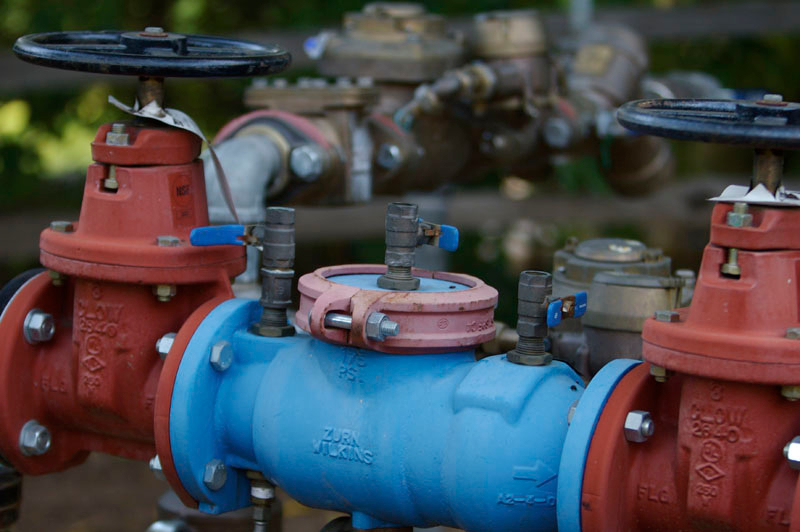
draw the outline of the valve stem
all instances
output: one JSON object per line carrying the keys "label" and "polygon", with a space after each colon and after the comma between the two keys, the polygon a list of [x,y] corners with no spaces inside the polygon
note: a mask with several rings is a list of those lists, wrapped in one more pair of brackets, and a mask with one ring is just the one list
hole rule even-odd
{"label": "valve stem", "polygon": [[291,304],[292,284],[294,275],[295,243],[295,209],[280,207],[269,207],[266,212],[266,221],[263,227],[257,227],[254,234],[262,246],[262,295],[260,302],[263,309],[260,321],[254,327],[254,333],[268,337],[282,337],[295,335],[295,330],[288,320],[287,311]]}
{"label": "valve stem", "polygon": [[519,336],[515,349],[507,353],[507,357],[510,362],[522,365],[536,366],[549,364],[552,360],[552,354],[546,352],[545,339],[548,333],[547,316],[547,307],[549,299],[552,294],[552,275],[548,272],[529,270],[520,274],[518,290],[518,311],[517,332]]}

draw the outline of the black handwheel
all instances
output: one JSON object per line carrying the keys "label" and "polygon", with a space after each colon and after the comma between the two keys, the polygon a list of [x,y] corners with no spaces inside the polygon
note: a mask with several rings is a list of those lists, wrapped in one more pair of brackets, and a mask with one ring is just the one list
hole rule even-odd
{"label": "black handwheel", "polygon": [[775,100],[746,101],[720,100],[654,99],[633,101],[625,104],[618,110],[617,117],[620,124],[629,129],[640,133],[676,139],[730,144],[769,149],[800,149],[800,104]]}
{"label": "black handwheel", "polygon": [[279,47],[217,37],[196,35],[186,35],[165,32],[160,28],[148,28],[141,32],[101,31],[88,32],[80,31],[31,34],[19,38],[13,46],[14,53],[23,60],[40,65],[64,69],[106,74],[133,75],[144,77],[239,77],[264,75],[280,72],[290,65],[291,55]]}

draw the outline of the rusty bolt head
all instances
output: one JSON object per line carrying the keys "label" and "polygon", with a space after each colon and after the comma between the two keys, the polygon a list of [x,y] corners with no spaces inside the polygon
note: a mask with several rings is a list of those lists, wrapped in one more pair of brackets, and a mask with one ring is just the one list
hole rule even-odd
{"label": "rusty bolt head", "polygon": [[160,480],[166,480],[162,467],[159,456],[155,455],[149,462],[149,467],[154,476]]}
{"label": "rusty bolt head", "polygon": [[647,441],[653,435],[655,427],[650,413],[646,411],[634,410],[627,414],[624,424],[624,434],[626,439],[631,442],[639,443]]}
{"label": "rusty bolt head", "polygon": [[668,310],[660,310],[655,312],[654,316],[656,321],[665,322],[670,322],[674,323],[680,321],[680,317],[679,313],[674,311]]}
{"label": "rusty bolt head", "polygon": [[211,490],[216,491],[222,488],[226,482],[227,478],[227,470],[225,464],[221,461],[217,459],[214,459],[206,464],[204,472],[203,481],[206,486]]}
{"label": "rusty bolt head", "polygon": [[67,221],[54,221],[50,223],[50,229],[56,232],[69,233],[74,232],[74,223]]}
{"label": "rusty bolt head", "polygon": [[783,453],[790,467],[797,470],[800,470],[800,436],[796,436],[784,446]]}
{"label": "rusty bolt head", "polygon": [[231,344],[226,341],[220,341],[212,346],[209,361],[213,369],[219,372],[224,372],[230,367],[234,359],[234,353]]}
{"label": "rusty bolt head", "polygon": [[163,284],[153,286],[153,292],[159,301],[164,302],[169,302],[176,294],[177,290],[176,285]]}
{"label": "rusty bolt head", "polygon": [[53,316],[39,309],[32,309],[26,316],[23,325],[23,335],[26,341],[31,344],[35,344],[49,341],[53,338],[55,331],[55,322]]}
{"label": "rusty bolt head", "polygon": [[51,443],[51,435],[48,429],[35,420],[29,420],[23,427],[20,433],[19,440],[19,446],[23,455],[28,456],[40,456],[46,453],[50,449]]}
{"label": "rusty bolt head", "polygon": [[177,334],[172,332],[166,334],[157,340],[155,346],[157,352],[162,360],[166,358],[173,344]]}

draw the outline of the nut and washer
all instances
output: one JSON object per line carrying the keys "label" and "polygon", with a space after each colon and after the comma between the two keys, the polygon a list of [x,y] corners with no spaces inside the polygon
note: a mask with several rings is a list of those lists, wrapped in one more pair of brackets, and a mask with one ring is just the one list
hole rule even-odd
{"label": "nut and washer", "polygon": [[400,331],[399,324],[389,319],[388,316],[380,312],[372,312],[367,318],[365,326],[365,331],[368,339],[375,341],[382,342],[389,336],[396,336]]}
{"label": "nut and washer", "polygon": [[234,352],[230,343],[224,340],[218,342],[212,346],[209,361],[213,369],[219,372],[224,372],[230,367],[234,359]]}
{"label": "nut and washer", "polygon": [[789,465],[792,469],[800,470],[800,436],[796,436],[791,441],[787,443],[783,449],[783,454]]}
{"label": "nut and washer", "polygon": [[48,452],[51,446],[51,434],[47,428],[34,419],[25,423],[20,432],[19,441],[19,448],[23,455],[28,456],[40,456]]}
{"label": "nut and washer", "polygon": [[168,302],[176,295],[177,291],[176,285],[164,284],[158,285],[153,285],[153,293],[159,301],[164,302]]}
{"label": "nut and washer", "polygon": [[206,464],[203,477],[204,484],[211,490],[216,491],[222,488],[226,482],[227,478],[227,470],[225,465],[220,459],[214,459]]}
{"label": "nut and washer", "polygon": [[149,463],[149,467],[154,476],[160,480],[166,480],[160,460],[160,456],[156,455],[150,459]]}
{"label": "nut and washer", "polygon": [[74,226],[73,222],[65,221],[54,221],[50,223],[50,228],[52,231],[64,233],[70,233],[74,231]]}
{"label": "nut and washer", "polygon": [[129,136],[126,130],[125,124],[119,123],[113,123],[111,129],[106,135],[106,144],[122,146],[128,145],[129,141]]}
{"label": "nut and washer", "polygon": [[177,334],[172,332],[166,334],[157,340],[155,346],[157,352],[162,360],[166,359],[167,356],[173,344]]}
{"label": "nut and washer", "polygon": [[655,427],[650,413],[646,411],[634,410],[627,414],[624,424],[624,434],[627,441],[638,443],[645,442],[653,435]]}
{"label": "nut and washer", "polygon": [[748,207],[747,203],[737,202],[733,204],[733,209],[727,213],[726,220],[727,225],[733,227],[751,227],[753,223],[753,218],[752,214],[748,213]]}
{"label": "nut and washer", "polygon": [[49,341],[53,338],[55,331],[55,322],[52,315],[39,309],[32,309],[27,315],[23,324],[23,335],[26,341],[31,344],[35,344]]}

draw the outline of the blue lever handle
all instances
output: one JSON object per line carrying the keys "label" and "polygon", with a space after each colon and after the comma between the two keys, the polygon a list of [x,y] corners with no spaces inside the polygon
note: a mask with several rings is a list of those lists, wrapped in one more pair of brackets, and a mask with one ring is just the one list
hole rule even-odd
{"label": "blue lever handle", "polygon": [[562,300],[557,300],[552,302],[548,305],[546,315],[547,323],[548,327],[554,327],[561,323],[562,319],[562,308],[563,304]]}
{"label": "blue lever handle", "polygon": [[575,303],[573,317],[577,318],[583,316],[587,309],[588,303],[588,299],[587,292],[583,291],[575,294]]}
{"label": "blue lever handle", "polygon": [[438,247],[452,252],[457,250],[459,245],[459,231],[456,227],[448,225],[441,225],[441,235],[439,236]]}
{"label": "blue lever handle", "polygon": [[190,234],[190,241],[192,245],[197,246],[232,245],[245,245],[245,242],[240,238],[246,235],[246,229],[244,225],[237,225],[225,225],[198,227],[193,229]]}
{"label": "blue lever handle", "polygon": [[[554,327],[561,323],[564,317],[564,301],[560,299],[551,302],[547,307],[546,318],[548,327]],[[568,312],[566,317],[573,317],[578,318],[584,315],[587,309],[588,303],[588,299],[587,292],[583,291],[577,293],[572,296],[569,296],[565,299],[574,299],[574,303],[570,309],[568,306]]]}

